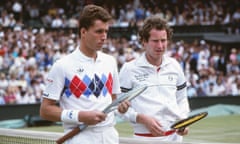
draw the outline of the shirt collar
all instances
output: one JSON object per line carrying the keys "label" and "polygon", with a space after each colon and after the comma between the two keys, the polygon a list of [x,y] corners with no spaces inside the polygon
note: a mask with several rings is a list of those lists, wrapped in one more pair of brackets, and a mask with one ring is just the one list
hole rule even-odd
{"label": "shirt collar", "polygon": [[[86,56],[86,55],[82,53],[79,47],[77,47],[74,53],[76,54],[78,58],[84,61],[90,61],[94,62],[94,58]],[[97,57],[96,62],[97,62],[101,60],[101,55],[100,51],[97,51]]]}
{"label": "shirt collar", "polygon": [[[136,62],[136,65],[142,67],[157,67],[153,65],[148,62],[146,58],[146,53],[144,52]],[[169,62],[170,64],[170,62],[166,60],[166,55],[163,55],[162,65],[161,63],[160,67],[162,67],[168,64]]]}

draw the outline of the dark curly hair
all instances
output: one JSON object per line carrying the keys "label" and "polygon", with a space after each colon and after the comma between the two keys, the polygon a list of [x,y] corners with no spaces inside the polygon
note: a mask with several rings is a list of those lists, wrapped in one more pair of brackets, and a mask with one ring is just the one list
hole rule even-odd
{"label": "dark curly hair", "polygon": [[148,41],[150,36],[150,31],[153,29],[162,30],[166,30],[167,34],[168,41],[172,39],[173,31],[167,23],[167,22],[157,15],[153,15],[153,16],[148,17],[144,22],[143,26],[140,28],[139,33],[139,38],[141,42],[146,41]]}

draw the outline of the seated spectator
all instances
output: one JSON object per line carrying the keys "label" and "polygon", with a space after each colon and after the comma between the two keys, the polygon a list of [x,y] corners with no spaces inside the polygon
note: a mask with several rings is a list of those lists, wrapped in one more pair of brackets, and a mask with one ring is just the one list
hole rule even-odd
{"label": "seated spectator", "polygon": [[2,72],[0,74],[0,90],[1,90],[5,91],[7,88],[9,83],[6,77],[6,74]]}
{"label": "seated spectator", "polygon": [[62,18],[58,15],[56,15],[56,17],[52,20],[51,27],[54,28],[59,28],[63,27],[64,23]]}
{"label": "seated spectator", "polygon": [[231,93],[229,94],[232,96],[240,96],[240,77],[238,78],[235,79],[235,80],[230,86]]}
{"label": "seated spectator", "polygon": [[209,85],[206,90],[206,96],[218,96],[217,89],[215,88],[217,88],[214,83],[210,82],[212,83],[209,83]]}
{"label": "seated spectator", "polygon": [[218,96],[222,96],[226,95],[226,89],[225,84],[223,79],[225,78],[223,77],[218,77],[216,81],[215,90],[216,88],[216,95]]}
{"label": "seated spectator", "polygon": [[17,87],[11,86],[9,86],[6,91],[5,96],[4,94],[4,99],[6,104],[16,104],[17,98]]}
{"label": "seated spectator", "polygon": [[36,103],[36,98],[33,92],[33,89],[29,87],[25,90],[21,90],[21,95],[17,98],[16,103],[19,104],[32,104]]}
{"label": "seated spectator", "polygon": [[197,91],[197,90],[191,82],[187,88],[187,93],[188,97],[197,97],[198,96]]}
{"label": "seated spectator", "polygon": [[66,27],[73,28],[77,28],[78,26],[78,19],[76,17],[72,16],[66,23]]}
{"label": "seated spectator", "polygon": [[0,89],[0,105],[2,105],[6,104],[4,97],[5,91],[4,91]]}

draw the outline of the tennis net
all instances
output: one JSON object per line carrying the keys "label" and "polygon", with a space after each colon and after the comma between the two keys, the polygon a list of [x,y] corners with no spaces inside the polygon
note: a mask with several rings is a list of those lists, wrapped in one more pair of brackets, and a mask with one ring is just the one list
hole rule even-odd
{"label": "tennis net", "polygon": [[[12,129],[0,128],[0,144],[56,144],[56,142],[55,142],[59,137],[63,136],[63,133],[51,132],[34,131],[28,130]],[[163,142],[151,140],[140,140],[136,138],[120,137],[120,144],[191,144],[189,143],[185,143],[167,142]]]}
{"label": "tennis net", "polygon": [[26,130],[12,129],[8,129],[0,128],[0,144],[55,144],[56,139],[62,136],[62,133],[46,132],[34,131]]}

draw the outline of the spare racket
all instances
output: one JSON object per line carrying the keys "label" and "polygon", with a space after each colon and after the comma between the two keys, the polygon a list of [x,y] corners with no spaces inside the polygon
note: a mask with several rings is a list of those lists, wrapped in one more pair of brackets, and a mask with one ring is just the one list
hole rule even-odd
{"label": "spare racket", "polygon": [[[124,101],[126,100],[130,101],[139,95],[144,91],[146,90],[148,86],[144,85],[137,87],[125,93],[121,93],[116,100],[115,100],[108,106],[103,110],[103,113],[107,114],[117,109],[119,104]],[[71,138],[88,127],[88,125],[84,124],[82,124],[77,127],[73,129],[73,130],[61,137],[56,141],[57,144],[61,144],[66,141],[66,140]]]}
{"label": "spare racket", "polygon": [[178,130],[183,130],[188,126],[202,119],[208,115],[208,112],[200,112],[202,113],[198,113],[190,116],[184,119],[178,121],[171,125],[171,130],[167,131],[166,131],[164,135],[166,136],[172,134]]}

